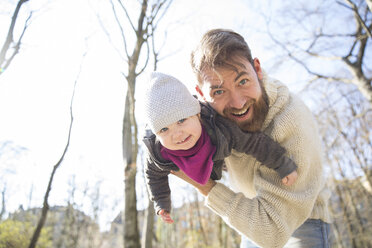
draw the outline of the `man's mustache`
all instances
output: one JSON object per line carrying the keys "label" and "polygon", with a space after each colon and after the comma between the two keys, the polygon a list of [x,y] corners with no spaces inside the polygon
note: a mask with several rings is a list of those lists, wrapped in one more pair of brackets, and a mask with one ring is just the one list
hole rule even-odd
{"label": "man's mustache", "polygon": [[255,99],[248,99],[247,101],[242,108],[239,109],[235,108],[225,108],[223,111],[224,115],[228,116],[230,114],[238,112],[243,109],[245,109],[249,107],[250,106],[254,105],[256,101]]}

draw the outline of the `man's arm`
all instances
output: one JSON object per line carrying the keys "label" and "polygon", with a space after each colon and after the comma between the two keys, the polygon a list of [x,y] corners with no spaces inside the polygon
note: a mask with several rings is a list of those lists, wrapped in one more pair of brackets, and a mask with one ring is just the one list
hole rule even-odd
{"label": "man's arm", "polygon": [[196,182],[187,176],[183,171],[179,170],[180,171],[171,171],[171,173],[187,182],[195,187],[202,195],[207,196],[212,188],[216,185],[216,183],[214,180],[210,179],[209,179],[205,185],[200,184]]}

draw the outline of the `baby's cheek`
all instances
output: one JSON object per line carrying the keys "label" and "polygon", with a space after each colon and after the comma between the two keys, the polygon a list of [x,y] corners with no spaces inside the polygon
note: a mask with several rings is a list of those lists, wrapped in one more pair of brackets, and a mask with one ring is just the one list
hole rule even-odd
{"label": "baby's cheek", "polygon": [[172,145],[170,140],[163,138],[159,138],[159,140],[162,146],[168,149],[172,149]]}

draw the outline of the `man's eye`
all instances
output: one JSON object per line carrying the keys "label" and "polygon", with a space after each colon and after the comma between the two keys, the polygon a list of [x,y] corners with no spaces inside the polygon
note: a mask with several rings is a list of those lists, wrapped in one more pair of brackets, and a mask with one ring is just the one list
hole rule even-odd
{"label": "man's eye", "polygon": [[169,129],[167,128],[163,128],[158,132],[163,133],[165,132]]}
{"label": "man's eye", "polygon": [[213,95],[219,95],[223,94],[224,91],[222,90],[217,90],[213,92]]}
{"label": "man's eye", "polygon": [[247,83],[247,79],[244,79],[240,81],[239,84],[240,85],[245,85]]}
{"label": "man's eye", "polygon": [[180,124],[186,121],[187,118],[184,118],[180,120],[179,119],[178,124]]}

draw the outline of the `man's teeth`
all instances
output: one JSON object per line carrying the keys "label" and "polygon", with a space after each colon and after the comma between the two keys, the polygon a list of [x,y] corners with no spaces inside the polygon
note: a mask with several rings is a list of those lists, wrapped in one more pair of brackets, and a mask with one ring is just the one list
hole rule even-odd
{"label": "man's teeth", "polygon": [[249,107],[246,108],[241,110],[242,111],[231,113],[234,115],[242,115],[246,113],[248,111]]}

